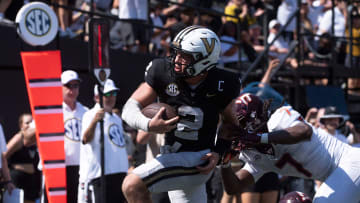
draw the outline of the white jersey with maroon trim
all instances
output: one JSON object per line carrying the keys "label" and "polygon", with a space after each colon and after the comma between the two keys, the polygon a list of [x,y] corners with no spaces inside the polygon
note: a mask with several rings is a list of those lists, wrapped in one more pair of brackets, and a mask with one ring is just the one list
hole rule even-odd
{"label": "white jersey with maroon trim", "polygon": [[[331,136],[326,136],[319,134],[316,128],[313,128],[313,134],[310,140],[304,141],[294,144],[284,145],[286,144],[272,144],[274,153],[274,155],[264,154],[256,150],[245,150],[240,153],[240,158],[246,162],[244,169],[250,172],[256,181],[265,173],[271,171],[286,176],[293,176],[297,177],[315,179],[323,181],[327,178],[338,165],[342,156],[352,147]],[[304,122],[300,114],[289,106],[284,106],[275,111],[267,123],[269,131],[281,130],[295,125],[299,122]]]}

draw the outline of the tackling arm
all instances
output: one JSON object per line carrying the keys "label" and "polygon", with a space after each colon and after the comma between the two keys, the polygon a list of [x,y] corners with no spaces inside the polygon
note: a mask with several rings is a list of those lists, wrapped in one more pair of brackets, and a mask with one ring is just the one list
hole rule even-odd
{"label": "tackling arm", "polygon": [[306,140],[310,140],[313,132],[311,127],[307,124],[303,122],[298,122],[296,125],[282,130],[278,130],[268,133],[268,139],[269,143],[280,144],[293,144]]}

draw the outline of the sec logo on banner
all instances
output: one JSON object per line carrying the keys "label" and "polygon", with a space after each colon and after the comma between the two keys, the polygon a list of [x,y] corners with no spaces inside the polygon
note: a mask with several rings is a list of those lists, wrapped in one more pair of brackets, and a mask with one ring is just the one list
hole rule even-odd
{"label": "sec logo on banner", "polygon": [[40,2],[35,2],[24,5],[19,11],[16,17],[16,22],[18,26],[17,31],[21,38],[26,42],[31,45],[36,46],[41,45],[45,45],[51,42],[55,38],[58,31],[58,21],[56,16],[54,12],[47,4]]}

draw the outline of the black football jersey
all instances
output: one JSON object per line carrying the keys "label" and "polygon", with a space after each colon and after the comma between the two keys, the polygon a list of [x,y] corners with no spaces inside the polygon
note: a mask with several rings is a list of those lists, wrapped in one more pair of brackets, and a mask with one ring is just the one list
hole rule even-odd
{"label": "black football jersey", "polygon": [[237,97],[240,91],[240,84],[239,75],[215,68],[209,70],[208,75],[205,80],[196,87],[191,88],[184,80],[174,78],[169,61],[165,59],[154,59],[147,67],[145,75],[145,80],[157,93],[160,102],[167,103],[175,108],[180,118],[176,129],[166,134],[165,139],[165,144],[172,145],[175,141],[181,143],[180,151],[197,151],[209,148],[213,149],[214,145],[219,115],[232,100]]}

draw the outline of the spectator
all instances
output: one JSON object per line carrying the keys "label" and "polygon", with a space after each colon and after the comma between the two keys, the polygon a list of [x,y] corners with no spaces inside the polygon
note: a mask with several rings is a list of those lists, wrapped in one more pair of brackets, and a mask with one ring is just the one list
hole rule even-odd
{"label": "spectator", "polygon": [[184,8],[179,9],[180,15],[180,21],[169,27],[169,32],[171,33],[167,33],[170,35],[170,40],[172,41],[179,32],[185,28],[189,26],[193,25],[195,16],[195,10],[191,8],[187,8],[183,7]]}
{"label": "spectator", "polygon": [[[332,33],[332,16],[333,14],[332,9],[325,12],[319,24],[319,28],[317,32],[317,35],[321,35],[325,33],[329,33],[332,37],[338,37],[340,38],[345,37],[345,21],[347,14],[347,6],[346,1],[334,0],[335,5],[334,12],[334,33]],[[345,60],[346,50],[346,44],[343,40],[339,39],[337,40],[336,41],[336,50],[338,54],[337,56],[337,60],[336,62],[340,64],[344,64]]]}
{"label": "spectator", "polygon": [[[209,179],[218,160],[218,154],[213,147],[215,140],[217,126],[219,119],[219,115],[239,92],[240,86],[238,75],[214,68],[218,62],[220,51],[220,41],[214,32],[206,28],[195,26],[190,26],[179,32],[172,43],[175,53],[174,57],[170,61],[164,58],[153,60],[147,68],[145,78],[146,82],[141,84],[128,100],[124,107],[122,117],[131,127],[154,133],[165,133],[165,144],[162,148],[161,154],[151,161],[136,168],[125,179],[122,187],[128,202],[151,202],[150,193],[168,192],[171,202],[206,202],[207,198],[205,182]],[[141,113],[141,108],[146,106],[155,101],[158,96],[160,101],[164,102],[177,109],[178,114],[183,116],[182,120],[179,116],[164,121],[161,116],[165,109],[163,107],[151,120]]]}
{"label": "spectator", "polygon": [[[91,189],[90,191],[89,182],[90,182],[89,175],[89,168],[88,159],[87,155],[92,153],[89,146],[88,148],[83,142],[83,137],[81,137],[80,152],[79,163],[80,161],[79,170],[79,177],[78,198],[78,203],[86,203],[91,202],[91,198],[93,195]],[[93,108],[97,105],[97,101],[99,101],[99,98],[98,85],[94,85],[94,93],[93,100],[95,101],[95,105]],[[82,131],[81,134],[82,136]]]}
{"label": "spectator", "polygon": [[353,146],[360,147],[360,137],[359,128],[355,126],[352,122],[348,121],[347,120],[345,124],[349,131],[349,134],[347,138],[348,143],[352,145]]}
{"label": "spectator", "polygon": [[162,10],[162,14],[165,16],[169,16],[174,14],[178,12],[182,7],[181,4],[187,3],[185,2],[188,0],[173,0],[173,2],[177,2],[175,4],[171,4],[171,5],[167,7]]}
{"label": "spectator", "polygon": [[[236,69],[242,72],[245,72],[247,67],[249,67],[253,61],[255,61],[257,55],[256,51],[252,45],[250,39],[250,37],[247,31],[242,31],[238,39],[237,37],[236,26],[233,22],[229,21],[224,24],[223,29],[221,33],[221,40],[222,40],[221,44],[222,46],[220,63],[224,63],[225,67]],[[233,43],[241,43],[239,44],[230,44]]]}
{"label": "spectator", "polygon": [[[281,60],[284,60],[289,50],[289,43],[280,35],[275,41],[272,46],[270,51],[269,54],[272,58],[277,58]],[[274,41],[276,35],[278,34],[281,27],[281,25],[279,21],[275,19],[274,19],[269,22],[269,33],[267,41],[269,44],[273,41]]]}
{"label": "spectator", "polygon": [[65,151],[65,158],[67,182],[67,202],[76,202],[78,197],[79,174],[80,154],[80,146],[81,126],[83,114],[89,109],[76,100],[79,96],[80,82],[81,80],[76,72],[72,70],[67,70],[62,73],[61,77],[63,97],[63,105],[62,103],[64,117],[64,121],[65,137],[64,141]]}
{"label": "spectator", "polygon": [[[167,54],[165,55],[169,56],[171,55],[171,51],[170,42],[174,39],[175,35],[181,31],[183,29],[189,26],[193,25],[195,16],[195,12],[193,9],[183,7],[185,8],[179,8],[178,10],[180,13],[180,21],[174,22],[172,18],[169,18],[172,20],[170,21],[171,25],[167,27],[169,28],[168,29],[165,33],[162,38],[162,46],[167,50]],[[167,23],[169,20],[168,18]]]}
{"label": "spectator", "polygon": [[[231,21],[238,25],[239,25],[241,30],[247,30],[249,25],[248,23],[249,13],[248,7],[245,1],[246,0],[230,0],[227,4],[224,10],[224,14],[230,16],[225,16],[227,17],[223,18],[223,23],[225,23],[227,21]],[[229,17],[231,16],[237,16],[235,17]]]}
{"label": "spectator", "polygon": [[251,44],[256,51],[257,52],[261,52],[265,49],[264,44],[261,34],[262,35],[261,31],[262,27],[258,24],[254,24],[250,26],[249,27],[248,33],[249,37],[249,44]]}
{"label": "spectator", "polygon": [[[236,24],[232,21],[228,21],[223,25],[222,30],[220,34],[221,46],[221,50],[220,63],[223,63],[224,66],[229,68],[238,69],[239,55],[239,49],[240,45],[236,44],[237,42],[238,42],[237,37]],[[235,44],[231,44],[227,42],[231,42]]]}
{"label": "spectator", "polygon": [[314,28],[313,33],[316,33],[319,27],[319,23],[324,13],[325,9],[325,5],[327,0],[322,0],[318,1],[314,0],[306,0],[308,8],[309,12],[308,10],[307,16],[310,21],[313,28]]}
{"label": "spectator", "polygon": [[345,143],[349,143],[348,142],[344,134],[341,133],[338,129],[341,123],[344,122],[344,117],[340,114],[338,112],[336,107],[334,106],[329,106],[325,108],[324,116],[323,114],[320,118],[320,123],[324,126],[320,128],[319,129],[319,133],[333,136],[339,140]]}
{"label": "spectator", "polygon": [[39,161],[39,158],[36,145],[27,145],[24,140],[24,133],[30,126],[31,121],[32,123],[32,118],[31,114],[23,113],[19,118],[19,127],[20,131],[13,136],[10,140],[7,145],[7,150],[4,154],[9,163],[10,169],[10,174],[15,186],[24,190],[24,203],[34,203],[40,197],[41,183],[41,173],[36,167]]}
{"label": "spectator", "polygon": [[[315,195],[314,202],[338,202],[340,201],[357,203],[360,200],[359,185],[358,179],[360,175],[358,168],[360,164],[359,158],[360,154],[360,149],[351,146],[338,140],[332,136],[323,136],[314,128],[304,122],[300,114],[289,106],[282,107],[276,110],[273,114],[269,115],[267,110],[268,102],[263,103],[261,99],[253,95],[245,93],[239,96],[231,109],[235,109],[231,113],[240,119],[233,118],[234,124],[224,125],[219,131],[222,137],[232,140],[237,139],[232,149],[240,151],[240,156],[246,158],[246,163],[243,169],[234,174],[227,164],[222,166],[222,175],[226,191],[231,194],[237,194],[243,191],[247,187],[254,184],[263,174],[270,171],[285,175],[320,180],[324,182]],[[340,180],[343,184],[337,184]]]}
{"label": "spectator", "polygon": [[260,23],[259,21],[259,17],[261,17],[265,12],[265,6],[263,1],[261,0],[245,0],[246,3],[248,8],[249,15],[248,22],[249,26]]}
{"label": "spectator", "polygon": [[[281,0],[281,3],[277,11],[277,19],[281,26],[285,26],[285,25],[293,14],[295,13],[298,7],[297,2],[299,1],[297,0]],[[294,16],[289,24],[285,27],[284,34],[284,40],[288,43],[290,43],[294,38],[294,32],[296,28],[296,16]]]}
{"label": "spectator", "polygon": [[[165,30],[158,28],[153,28],[151,39],[151,46],[152,44],[151,53],[152,53],[158,56],[165,56],[165,51],[161,44],[161,39],[165,32]],[[165,28],[169,26],[169,24],[166,24],[164,25],[161,12],[162,12],[163,6],[163,4],[159,2],[154,3],[156,4],[151,4],[150,9],[151,7],[150,17],[152,24],[159,27]]]}
{"label": "spectator", "polygon": [[142,24],[148,22],[148,0],[119,0],[119,18],[125,21],[117,21],[110,31],[110,37],[114,48],[123,48],[124,50],[135,51],[142,53],[147,53],[148,49],[148,44],[150,41],[150,29]]}
{"label": "spectator", "polygon": [[8,164],[7,160],[5,156],[5,151],[6,153],[7,149],[4,132],[3,131],[2,125],[0,123],[0,150],[1,154],[0,171],[0,178],[1,186],[7,191],[8,191],[10,195],[12,191],[15,187],[13,183],[12,182],[11,177],[9,171]]}
{"label": "spectator", "polygon": [[281,94],[271,87],[271,83],[272,75],[274,74],[274,70],[278,67],[279,63],[279,59],[274,59],[270,61],[266,71],[262,78],[260,82],[252,82],[244,87],[242,91],[244,93],[249,93],[254,94],[258,96],[264,100],[268,99],[272,99],[272,101],[270,105],[270,110],[273,111],[283,105],[288,105],[288,104],[285,100],[285,99]]}
{"label": "spectator", "polygon": [[[64,31],[69,27],[70,19],[70,14],[69,10],[66,9],[61,7],[54,7],[54,10],[58,17],[59,21],[60,28]],[[56,3],[63,6],[68,6],[68,0],[51,0],[52,3]]]}
{"label": "spectator", "polygon": [[335,5],[334,12],[335,12],[334,21],[334,33],[333,35],[331,30],[332,24],[332,13],[333,13],[331,9],[326,11],[321,19],[319,23],[319,28],[317,34],[317,35],[321,35],[325,33],[329,33],[333,36],[342,37],[344,37],[345,31],[345,21],[346,19],[344,15],[345,14],[347,13],[347,10],[345,1],[336,0],[334,1]]}
{"label": "spectator", "polygon": [[[128,160],[125,146],[125,142],[123,133],[122,120],[117,115],[112,113],[112,111],[116,103],[116,97],[119,90],[111,79],[107,79],[103,89],[103,108],[100,107],[98,98],[97,103],[94,107],[84,114],[82,124],[82,143],[86,145],[86,161],[88,169],[88,177],[89,183],[94,189],[94,203],[100,203],[102,200],[102,195],[106,195],[106,202],[125,202],[123,193],[119,190],[129,167],[128,166]],[[101,181],[100,177],[101,173],[100,142],[100,134],[101,136],[99,120],[103,120],[104,128],[104,134],[105,170],[104,172],[106,180],[106,194],[101,194]]]}

